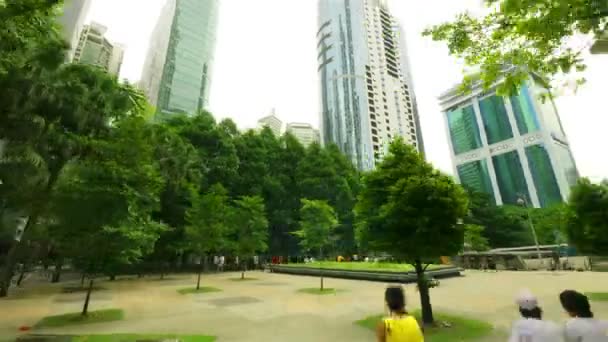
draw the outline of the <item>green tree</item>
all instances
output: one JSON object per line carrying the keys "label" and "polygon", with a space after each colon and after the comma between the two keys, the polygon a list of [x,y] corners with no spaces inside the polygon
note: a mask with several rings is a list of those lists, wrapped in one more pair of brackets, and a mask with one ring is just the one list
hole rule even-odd
{"label": "green tree", "polygon": [[468,224],[464,226],[464,240],[465,248],[475,251],[488,251],[489,247],[488,239],[483,235],[484,227],[477,225]]}
{"label": "green tree", "polygon": [[[219,183],[211,187],[208,192],[195,198],[192,208],[188,209],[186,213],[186,218],[188,225],[186,228],[186,236],[192,250],[197,253],[199,257],[204,258],[205,267],[207,267],[207,262],[209,254],[213,252],[218,252],[224,249],[226,245],[226,239],[229,227],[227,223],[229,215],[231,212],[228,203],[227,191]],[[200,281],[202,268],[202,264],[199,268],[198,273],[196,289],[200,290]]]}
{"label": "green tree", "polygon": [[265,208],[263,198],[256,196],[244,196],[239,199],[234,201],[234,205],[231,222],[232,228],[232,240],[234,253],[239,257],[242,268],[241,279],[245,279],[245,272],[247,268],[247,261],[257,253],[265,252],[268,247],[268,221],[265,215]]}
{"label": "green tree", "polygon": [[371,249],[388,253],[413,265],[416,271],[424,324],[432,324],[434,320],[430,301],[428,280],[425,276],[425,271],[431,261],[436,260],[441,256],[454,255],[462,250],[464,239],[464,227],[459,223],[467,214],[467,196],[463,189],[453,181],[451,177],[442,174],[425,161],[421,155],[412,147],[405,144],[402,139],[397,139],[390,144],[389,153],[376,169],[364,177],[363,188],[356,209],[357,216],[360,221],[358,235],[359,241],[367,241]]}
{"label": "green tree", "polygon": [[[323,257],[323,249],[330,244],[333,231],[338,225],[338,221],[337,216],[333,208],[327,203],[323,201],[302,199],[302,206],[300,210],[300,229],[292,233],[299,238],[301,246],[305,249],[313,253],[318,252],[319,262]],[[324,291],[323,273],[320,276],[320,290]]]}
{"label": "green tree", "polygon": [[497,87],[500,94],[512,94],[529,76],[530,72],[546,77],[552,77],[559,73],[567,73],[584,70],[586,66],[582,57],[584,50],[575,50],[569,46],[569,38],[578,33],[592,33],[598,35],[607,29],[608,1],[604,0],[485,0],[486,5],[490,8],[488,15],[478,18],[466,13],[458,15],[454,21],[438,25],[426,30],[423,35],[431,36],[434,41],[443,41],[447,44],[450,54],[463,59],[466,65],[480,67],[482,73],[474,77],[466,76],[462,84],[465,90],[470,89],[475,80],[479,79],[486,90],[490,88],[504,75],[506,81]]}
{"label": "green tree", "polygon": [[569,200],[569,219],[567,225],[567,233],[569,241],[572,244],[578,249],[580,253],[586,253],[592,255],[608,255],[608,180],[598,184],[591,183],[589,179],[583,178],[578,181],[577,185],[572,188]]}

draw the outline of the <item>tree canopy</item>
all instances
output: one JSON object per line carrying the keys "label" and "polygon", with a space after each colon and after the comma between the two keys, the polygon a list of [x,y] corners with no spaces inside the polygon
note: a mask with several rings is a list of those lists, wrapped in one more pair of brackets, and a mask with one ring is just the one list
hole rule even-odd
{"label": "tree canopy", "polygon": [[450,54],[462,59],[466,65],[480,67],[480,74],[464,76],[463,86],[465,90],[470,89],[473,83],[479,79],[485,89],[490,89],[503,75],[506,81],[497,87],[500,94],[512,94],[529,76],[530,71],[544,78],[551,78],[561,73],[565,74],[584,70],[586,66],[583,57],[586,47],[582,49],[573,47],[568,38],[578,34],[599,34],[607,29],[608,1],[598,0],[485,0],[488,12],[485,16],[477,17],[468,13],[459,14],[454,21],[434,26],[423,33],[436,41],[446,42]]}
{"label": "tree canopy", "polygon": [[592,183],[587,179],[581,179],[572,189],[569,201],[570,214],[566,229],[569,240],[581,253],[587,253],[593,255],[608,255],[608,182],[605,181],[599,184]]}

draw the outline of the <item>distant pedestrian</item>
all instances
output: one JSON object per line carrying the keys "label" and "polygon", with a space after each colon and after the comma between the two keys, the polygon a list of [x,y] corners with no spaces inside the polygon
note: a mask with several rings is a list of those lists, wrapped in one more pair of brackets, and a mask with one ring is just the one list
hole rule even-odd
{"label": "distant pedestrian", "polygon": [[516,321],[513,325],[509,342],[558,342],[563,341],[559,326],[554,322],[542,320],[542,310],[538,304],[537,298],[528,291],[523,291],[518,297],[516,301],[522,318]]}
{"label": "distant pedestrian", "polygon": [[565,323],[564,334],[566,342],[608,342],[608,322],[595,319],[587,297],[579,292],[571,290],[566,290],[561,293],[559,297],[562,306],[571,318]]}
{"label": "distant pedestrian", "polygon": [[402,286],[390,286],[385,291],[385,301],[389,311],[389,315],[383,321],[379,323],[376,329],[377,341],[380,342],[424,342],[422,331],[416,319],[407,313],[405,306],[405,295]]}

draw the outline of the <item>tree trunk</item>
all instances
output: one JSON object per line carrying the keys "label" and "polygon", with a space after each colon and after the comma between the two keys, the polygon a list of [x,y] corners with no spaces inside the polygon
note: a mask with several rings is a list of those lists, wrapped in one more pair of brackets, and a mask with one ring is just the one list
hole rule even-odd
{"label": "tree trunk", "polygon": [[55,269],[52,276],[51,282],[54,283],[58,283],[60,280],[63,262],[64,261],[62,257],[59,257],[55,265]]}
{"label": "tree trunk", "polygon": [[28,266],[28,263],[24,263],[21,269],[19,277],[17,281],[17,286],[20,286],[23,280],[26,270]]}
{"label": "tree trunk", "polygon": [[86,274],[84,273],[83,272],[81,276],[81,280],[80,287],[82,288],[84,287],[84,283]]}
{"label": "tree trunk", "polygon": [[420,296],[422,315],[423,325],[432,325],[434,322],[433,312],[430,300],[429,285],[424,273],[425,271],[422,264],[421,260],[417,259],[414,264],[415,270],[416,271],[418,288]]}
{"label": "tree trunk", "polygon": [[322,260],[321,262],[322,256],[322,249],[320,246],[319,251],[319,262],[320,280],[320,291],[323,292],[324,288],[324,282],[322,266]]}
{"label": "tree trunk", "polygon": [[242,270],[241,279],[244,280],[245,278],[245,273],[247,269],[246,266],[246,262],[241,261],[241,272]]}
{"label": "tree trunk", "polygon": [[116,275],[114,274],[110,274],[109,279],[111,281],[115,281],[116,277]]}
{"label": "tree trunk", "polygon": [[4,267],[4,271],[0,279],[0,297],[6,297],[8,294],[8,290],[11,284],[11,281],[14,273],[14,269],[17,259],[17,252],[20,246],[20,242],[14,241],[8,253]]}
{"label": "tree trunk", "polygon": [[202,270],[203,269],[199,266],[198,272],[197,283],[196,290],[198,291],[200,288],[200,282]]}
{"label": "tree trunk", "polygon": [[91,291],[92,293],[93,283],[94,281],[92,277],[89,282],[89,287],[88,287],[84,305],[83,307],[82,316],[86,316],[88,313],[88,308],[90,299]]}

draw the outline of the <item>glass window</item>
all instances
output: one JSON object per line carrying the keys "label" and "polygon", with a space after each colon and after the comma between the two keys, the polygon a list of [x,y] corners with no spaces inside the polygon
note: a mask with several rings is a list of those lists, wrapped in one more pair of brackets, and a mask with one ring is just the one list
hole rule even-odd
{"label": "glass window", "polygon": [[499,96],[493,95],[479,101],[480,110],[488,141],[488,144],[492,144],[512,138],[513,134],[509,120],[503,98]]}
{"label": "glass window", "polygon": [[487,193],[493,196],[493,190],[490,178],[486,160],[480,160],[471,162],[457,166],[457,169],[461,184],[466,188],[479,192]]}
{"label": "glass window", "polygon": [[503,203],[515,205],[520,197],[525,197],[529,201],[529,194],[525,178],[519,156],[517,151],[513,151],[495,156],[492,159],[495,170],[498,185]]}
{"label": "glass window", "polygon": [[562,198],[559,187],[548,153],[543,145],[532,145],[534,146],[529,146],[525,149],[530,171],[532,175],[541,207],[547,207],[562,202]]}
{"label": "glass window", "polygon": [[478,126],[473,107],[470,105],[466,107],[462,107],[453,111],[448,112],[448,122],[454,153],[459,154],[482,147],[481,140]]}
{"label": "glass window", "polygon": [[577,183],[579,176],[575,163],[570,150],[568,147],[557,143],[555,143],[554,148],[558,161],[558,169],[562,169],[565,174],[567,182],[570,187],[574,186]]}
{"label": "glass window", "polygon": [[519,132],[522,135],[539,130],[540,125],[538,120],[538,116],[536,112],[528,89],[526,85],[523,85],[519,91],[519,93],[510,97],[510,101],[517,124]]}

